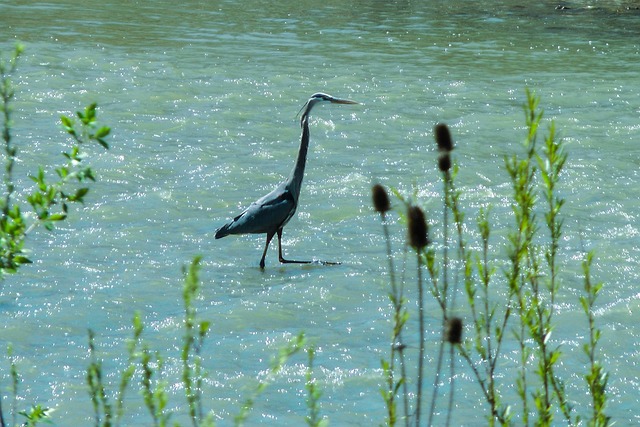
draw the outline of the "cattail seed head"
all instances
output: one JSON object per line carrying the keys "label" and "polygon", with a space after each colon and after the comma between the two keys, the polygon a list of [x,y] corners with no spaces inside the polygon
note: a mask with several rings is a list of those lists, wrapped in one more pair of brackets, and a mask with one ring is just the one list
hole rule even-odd
{"label": "cattail seed head", "polygon": [[389,198],[385,189],[381,184],[375,184],[372,188],[372,194],[373,204],[376,211],[383,214],[391,209],[390,204]]}
{"label": "cattail seed head", "polygon": [[454,148],[453,140],[452,140],[450,132],[447,125],[443,123],[438,123],[434,128],[435,139],[438,147],[439,151],[448,153],[452,151]]}
{"label": "cattail seed head", "polygon": [[440,171],[445,172],[446,172],[451,169],[451,159],[449,154],[448,152],[446,153],[441,155],[438,160],[438,166]]}
{"label": "cattail seed head", "polygon": [[428,235],[428,227],[423,210],[417,206],[410,206],[407,213],[408,223],[408,233],[409,243],[415,250],[420,250],[427,246],[430,243]]}
{"label": "cattail seed head", "polygon": [[445,340],[452,344],[460,344],[462,340],[463,323],[461,319],[457,317],[453,317],[447,321],[445,329]]}

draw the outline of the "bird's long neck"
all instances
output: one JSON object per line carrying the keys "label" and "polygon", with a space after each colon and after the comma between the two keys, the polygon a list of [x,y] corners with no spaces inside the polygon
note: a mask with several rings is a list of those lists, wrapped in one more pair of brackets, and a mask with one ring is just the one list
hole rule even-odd
{"label": "bird's long neck", "polygon": [[303,179],[309,144],[309,133],[308,116],[304,115],[301,122],[302,128],[302,133],[300,145],[297,158],[289,179],[290,189],[296,201],[298,200]]}

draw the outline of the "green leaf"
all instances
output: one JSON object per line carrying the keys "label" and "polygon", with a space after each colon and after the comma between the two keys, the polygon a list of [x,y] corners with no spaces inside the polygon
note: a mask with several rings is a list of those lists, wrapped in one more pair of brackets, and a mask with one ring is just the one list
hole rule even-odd
{"label": "green leaf", "polygon": [[77,113],[79,118],[82,120],[83,124],[88,125],[94,122],[95,120],[96,115],[95,110],[97,106],[97,103],[93,103],[91,104],[85,108],[84,115],[80,112]]}
{"label": "green leaf", "polygon": [[89,189],[85,187],[84,187],[77,190],[74,196],[71,196],[70,199],[72,201],[76,201],[81,202],[83,201],[83,197],[88,193]]}
{"label": "green leaf", "polygon": [[200,336],[205,336],[208,331],[210,327],[210,322],[208,321],[202,321],[199,326],[200,334]]}
{"label": "green leaf", "polygon": [[72,131],[76,132],[73,129],[73,123],[71,119],[65,116],[61,116],[61,118],[60,119],[63,126],[68,132]]}
{"label": "green leaf", "polygon": [[86,169],[79,171],[77,174],[78,181],[82,182],[83,181],[87,179],[88,179],[95,182],[96,181],[95,176],[91,168],[86,168]]}
{"label": "green leaf", "polygon": [[103,138],[110,134],[110,128],[106,126],[103,126],[96,132],[94,136],[99,139],[99,138]]}
{"label": "green leaf", "polygon": [[51,215],[48,219],[51,221],[58,221],[65,220],[67,217],[67,215],[63,213],[59,213],[61,214],[57,214]]}
{"label": "green leaf", "polygon": [[63,179],[67,177],[69,173],[69,171],[67,167],[61,167],[57,169],[56,170],[56,171],[59,177]]}
{"label": "green leaf", "polygon": [[101,138],[97,138],[96,140],[103,148],[108,149],[109,149],[109,145],[108,144],[105,140]]}
{"label": "green leaf", "polygon": [[61,116],[61,122],[65,131],[72,136],[77,139],[77,134],[74,128],[74,126],[73,121],[69,118],[65,116]]}
{"label": "green leaf", "polygon": [[32,262],[31,260],[24,256],[20,255],[13,257],[13,262],[16,264],[31,264]]}
{"label": "green leaf", "polygon": [[42,199],[42,194],[38,192],[37,192],[28,196],[27,201],[34,207],[42,205],[43,197]]}

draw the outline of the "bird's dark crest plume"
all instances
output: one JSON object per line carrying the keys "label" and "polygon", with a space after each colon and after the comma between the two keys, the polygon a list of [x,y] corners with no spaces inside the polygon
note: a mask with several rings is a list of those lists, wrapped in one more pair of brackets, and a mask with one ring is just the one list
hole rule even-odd
{"label": "bird's dark crest plume", "polygon": [[283,257],[281,240],[283,228],[295,214],[298,204],[304,173],[309,144],[309,130],[308,117],[314,106],[320,103],[327,102],[338,104],[357,104],[357,102],[346,99],[340,99],[324,93],[316,93],[311,96],[298,113],[302,130],[301,140],[296,161],[289,177],[271,192],[254,202],[246,209],[230,221],[216,230],[214,238],[218,239],[233,234],[266,233],[266,242],[260,263],[260,268],[264,268],[266,254],[270,243],[274,236],[278,236],[278,254],[280,263],[309,263],[313,261],[302,261],[288,260]]}

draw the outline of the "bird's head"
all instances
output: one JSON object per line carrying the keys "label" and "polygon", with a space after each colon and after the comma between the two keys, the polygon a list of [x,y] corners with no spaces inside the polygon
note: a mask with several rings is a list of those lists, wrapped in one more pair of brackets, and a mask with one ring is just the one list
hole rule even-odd
{"label": "bird's head", "polygon": [[307,118],[311,110],[315,105],[320,103],[327,102],[339,104],[358,104],[357,102],[345,99],[340,99],[324,93],[319,92],[312,95],[309,99],[301,109],[298,114],[302,113],[301,118],[301,126],[305,118]]}

